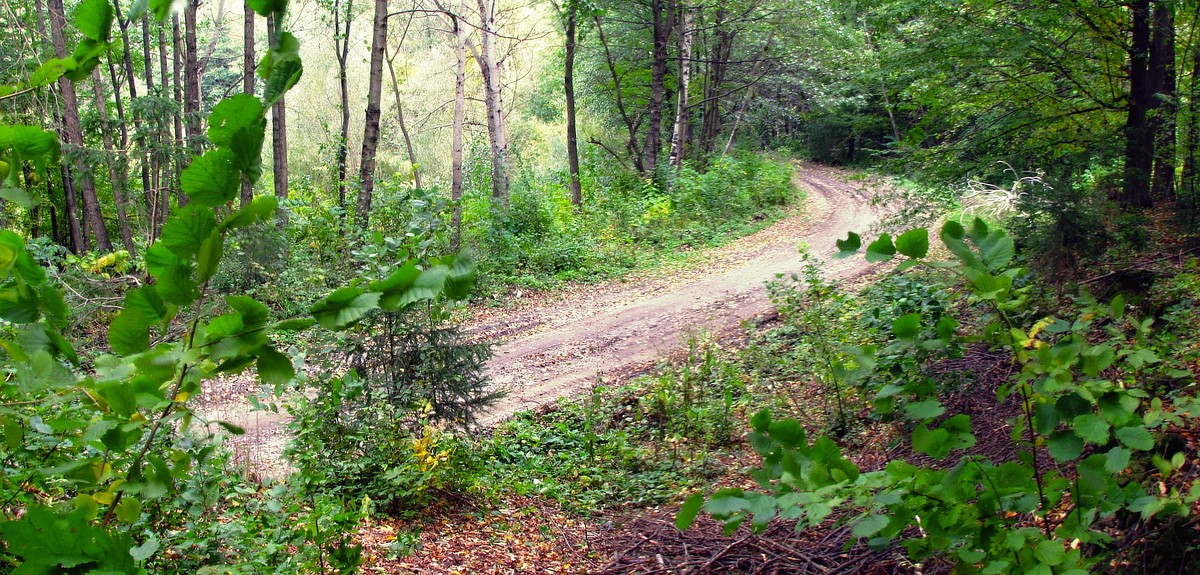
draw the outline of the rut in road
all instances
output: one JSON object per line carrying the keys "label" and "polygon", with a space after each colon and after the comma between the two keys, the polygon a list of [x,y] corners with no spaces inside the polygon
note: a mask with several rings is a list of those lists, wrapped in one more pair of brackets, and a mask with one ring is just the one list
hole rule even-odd
{"label": "rut in road", "polygon": [[884,213],[873,204],[873,193],[863,182],[852,182],[849,172],[811,165],[798,165],[794,179],[809,195],[805,215],[794,216],[719,249],[715,265],[697,271],[690,280],[672,285],[670,279],[640,281],[631,285],[611,284],[572,299],[562,298],[471,328],[477,332],[501,333],[507,341],[497,347],[485,370],[491,382],[509,394],[478,419],[481,427],[490,427],[519,411],[539,408],[591,388],[602,376],[608,383],[643,371],[660,358],[683,348],[687,337],[698,332],[725,333],[738,328],[742,322],[768,310],[770,303],[764,283],[778,275],[802,271],[798,245],[802,244],[823,262],[822,270],[830,278],[848,278],[866,271],[870,265],[860,258],[832,260],[836,241],[850,231],[867,231]]}

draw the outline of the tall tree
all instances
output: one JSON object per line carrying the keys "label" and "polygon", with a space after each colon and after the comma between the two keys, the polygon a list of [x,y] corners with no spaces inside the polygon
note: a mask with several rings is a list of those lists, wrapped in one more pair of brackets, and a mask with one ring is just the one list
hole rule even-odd
{"label": "tall tree", "polygon": [[1151,119],[1150,128],[1154,135],[1154,164],[1151,191],[1152,198],[1159,200],[1173,200],[1175,189],[1176,148],[1176,70],[1174,1],[1159,0],[1155,5],[1153,16],[1151,50],[1149,64],[1153,94],[1153,104],[1155,111]]}
{"label": "tall tree", "polygon": [[651,75],[649,88],[650,92],[647,110],[648,121],[645,148],[646,165],[644,175],[653,176],[657,171],[660,151],[662,144],[662,118],[665,99],[665,82],[667,71],[669,53],[668,49],[671,33],[674,27],[675,4],[674,0],[650,0],[650,7],[652,24],[651,28],[653,43],[653,58],[650,70]]}
{"label": "tall tree", "polygon": [[[242,72],[243,88],[243,93],[250,95],[255,95],[255,12],[247,2],[244,7],[243,22],[243,68]],[[240,201],[242,206],[248,205],[253,199],[253,184],[244,172],[241,176]]]}
{"label": "tall tree", "polygon": [[[188,0],[183,10],[184,20],[184,40],[183,69],[184,102],[183,109],[187,146],[193,155],[199,155],[203,152],[200,106],[200,68],[197,32],[198,23],[197,19],[198,1]],[[186,203],[186,196],[180,191],[180,201]]]}
{"label": "tall tree", "polygon": [[365,230],[368,225],[375,181],[376,155],[379,137],[380,115],[380,102],[382,87],[382,69],[387,40],[388,0],[375,0],[369,68],[368,93],[360,167],[360,186],[355,217],[357,226]]}
{"label": "tall tree", "polygon": [[1126,207],[1143,208],[1153,205],[1150,190],[1155,138],[1147,117],[1153,106],[1154,88],[1150,70],[1151,34],[1151,0],[1136,0],[1129,3],[1131,26],[1131,41],[1129,45],[1129,104],[1125,128],[1126,148],[1122,202]]}
{"label": "tall tree", "polygon": [[347,167],[349,146],[350,110],[348,79],[348,58],[351,39],[351,28],[353,20],[353,0],[335,0],[333,5],[334,29],[334,47],[338,70],[340,121],[339,138],[337,144],[337,183],[336,181],[338,205],[344,218],[346,205]]}
{"label": "tall tree", "polygon": [[689,95],[691,75],[694,29],[693,25],[697,9],[680,2],[676,19],[678,23],[677,39],[678,57],[676,109],[669,159],[670,164],[677,168],[681,166],[684,158],[684,148],[689,138]]}
{"label": "tall tree", "polygon": [[[65,76],[58,80],[59,93],[62,106],[61,114],[64,142],[68,155],[76,158],[70,171],[78,184],[78,190],[83,206],[83,222],[86,229],[95,239],[94,249],[104,252],[111,252],[113,248],[104,223],[91,170],[80,154],[84,147],[77,97],[73,83]],[[56,55],[60,58],[67,58],[65,33],[66,19],[62,0],[48,0],[47,5],[53,45]],[[88,248],[86,236],[72,227],[73,250],[78,253]],[[63,183],[66,188],[70,178],[66,178]],[[73,205],[67,208],[74,215]]]}
{"label": "tall tree", "polygon": [[479,64],[484,86],[484,98],[492,163],[491,168],[491,184],[493,197],[507,207],[509,190],[508,171],[508,145],[505,127],[502,81],[503,60],[498,53],[499,30],[497,21],[498,9],[498,0],[478,0],[479,29],[480,39],[479,48],[474,55]]}
{"label": "tall tree", "polygon": [[[273,164],[273,182],[275,196],[281,200],[286,200],[289,195],[289,175],[287,129],[287,113],[285,96],[281,94],[271,109]],[[270,45],[273,50],[278,50],[282,28],[282,24],[276,20],[279,16],[273,14],[267,17],[267,26]],[[287,224],[288,217],[285,209],[279,208],[276,225],[282,230]]]}
{"label": "tall tree", "polygon": [[564,4],[565,20],[564,90],[566,123],[566,141],[568,161],[569,188],[572,204],[578,208],[582,205],[582,192],[576,120],[576,107],[574,73],[577,43],[577,29],[579,6],[579,0],[567,0]]}

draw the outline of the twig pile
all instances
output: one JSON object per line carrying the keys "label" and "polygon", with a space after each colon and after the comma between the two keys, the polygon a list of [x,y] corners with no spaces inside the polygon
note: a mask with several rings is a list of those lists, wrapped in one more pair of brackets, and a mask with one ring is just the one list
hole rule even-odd
{"label": "twig pile", "polygon": [[794,522],[775,521],[763,533],[754,534],[745,525],[731,536],[724,536],[722,523],[702,517],[686,532],[675,528],[673,515],[665,511],[640,517],[625,527],[616,527],[603,544],[610,556],[607,566],[592,575],[696,575],[737,573],[751,575],[812,574],[873,575],[916,572],[917,568],[903,559],[902,552],[892,548],[876,551],[859,542],[849,545],[853,540],[848,526],[842,525],[796,532]]}

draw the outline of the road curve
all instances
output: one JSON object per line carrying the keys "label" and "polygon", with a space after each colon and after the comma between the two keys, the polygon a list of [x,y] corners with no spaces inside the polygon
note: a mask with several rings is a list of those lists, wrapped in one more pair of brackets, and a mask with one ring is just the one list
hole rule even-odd
{"label": "road curve", "polygon": [[807,192],[806,213],[795,215],[724,247],[712,267],[681,283],[653,280],[623,285],[615,283],[582,297],[556,300],[467,328],[477,333],[497,333],[504,339],[485,368],[492,385],[507,392],[507,396],[478,418],[481,427],[490,427],[517,412],[537,408],[588,389],[602,376],[607,380],[640,372],[662,357],[684,348],[687,336],[701,330],[723,334],[770,307],[764,283],[778,275],[801,271],[797,246],[802,244],[822,260],[827,277],[846,278],[865,272],[869,265],[860,258],[832,260],[836,239],[845,237],[847,231],[866,231],[884,213],[872,203],[873,194],[866,183],[852,181],[849,172],[800,163],[793,180]]}

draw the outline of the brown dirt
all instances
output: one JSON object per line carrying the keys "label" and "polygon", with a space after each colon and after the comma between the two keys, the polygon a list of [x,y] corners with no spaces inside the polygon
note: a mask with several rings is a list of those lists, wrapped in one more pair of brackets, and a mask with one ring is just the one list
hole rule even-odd
{"label": "brown dirt", "polygon": [[[879,183],[855,179],[848,171],[808,164],[797,164],[793,181],[807,193],[807,202],[786,218],[758,232],[699,255],[694,265],[666,273],[653,271],[600,284],[574,286],[554,294],[533,298],[515,291],[516,304],[503,310],[480,310],[466,327],[473,339],[499,342],[486,368],[488,378],[508,395],[480,417],[480,425],[488,428],[520,411],[536,409],[591,388],[602,378],[610,385],[647,370],[659,359],[683,349],[688,336],[704,331],[721,335],[736,333],[743,322],[768,312],[771,306],[763,283],[779,275],[800,272],[799,245],[822,259],[827,277],[849,280],[870,268],[862,258],[831,259],[836,239],[844,238],[847,231],[866,231],[886,214],[874,200]],[[206,391],[198,411],[207,419],[228,421],[246,429],[246,434],[230,441],[236,457],[259,476],[280,476],[290,472],[280,453],[287,440],[286,413],[253,411],[246,398],[260,390],[251,375],[225,379]]]}

